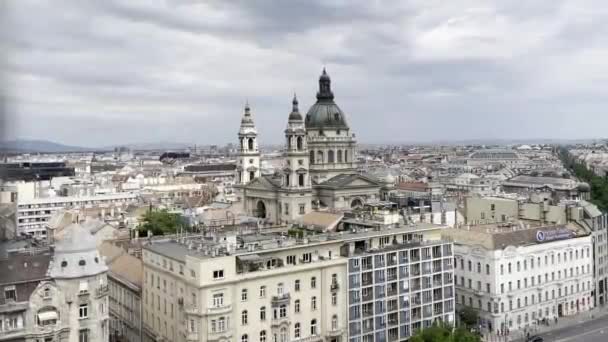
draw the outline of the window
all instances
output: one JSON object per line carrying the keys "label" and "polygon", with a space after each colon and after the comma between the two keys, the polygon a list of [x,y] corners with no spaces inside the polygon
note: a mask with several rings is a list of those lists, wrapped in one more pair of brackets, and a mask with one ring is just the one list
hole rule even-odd
{"label": "window", "polygon": [[[88,291],[88,282],[86,281],[80,281],[79,286],[79,293],[87,293]],[[158,288],[160,288],[160,281],[158,281]]]}
{"label": "window", "polygon": [[490,265],[488,264],[487,263],[485,269],[486,267],[486,274],[489,275],[490,273]]}
{"label": "window", "polygon": [[224,304],[224,298],[223,293],[216,293],[218,294],[213,294],[213,307],[222,307]]}
{"label": "window", "polygon": [[[305,204],[299,204],[299,213],[300,215],[304,215],[305,213]],[[299,175],[300,179],[300,186],[304,186],[303,175]]]}
{"label": "window", "polygon": [[248,292],[247,289],[242,289],[241,294],[241,301],[247,301]]}
{"label": "window", "polygon": [[266,331],[264,330],[263,329],[260,333],[260,342],[266,342]]}
{"label": "window", "polygon": [[79,309],[79,318],[81,319],[88,318],[88,304],[80,304]]}
{"label": "window", "polygon": [[260,320],[264,321],[265,319],[266,321],[266,311],[264,306],[260,308]]}
{"label": "window", "polygon": [[332,331],[336,331],[338,328],[338,322],[337,315],[333,315],[332,317],[331,324],[331,329]]}
{"label": "window", "polygon": [[311,284],[310,282],[311,289],[315,289],[316,287],[316,277],[312,277],[311,280]]}
{"label": "window", "polygon": [[311,296],[311,310],[316,310],[317,307],[316,298],[314,295],[312,298]]}
{"label": "window", "polygon": [[508,272],[510,275],[512,271],[512,267],[511,263],[508,263]]}
{"label": "window", "polygon": [[478,262],[477,265],[477,272],[480,273],[481,273],[482,269],[481,271],[481,263]]}
{"label": "window", "polygon": [[331,298],[331,302],[333,306],[337,305],[337,294],[336,292],[332,292]]}
{"label": "window", "polygon": [[249,335],[245,334],[241,336],[241,342],[248,342],[248,336]]}
{"label": "window", "polygon": [[312,319],[314,320],[311,320],[310,331],[312,336],[316,336],[317,334],[317,324],[316,319]]}
{"label": "window", "polygon": [[79,331],[79,342],[89,342],[89,338],[88,329],[84,329]]}
{"label": "window", "polygon": [[471,271],[472,271],[472,263],[469,259],[468,264],[468,270]]}
{"label": "window", "polygon": [[285,304],[282,304],[279,309],[279,317],[281,318],[285,318],[287,315],[287,309]]}
{"label": "window", "polygon": [[298,298],[296,301],[295,299],[294,306],[294,311],[295,313],[299,313],[300,311],[300,301]]}
{"label": "window", "polygon": [[294,289],[296,292],[300,291],[300,281],[298,278],[296,281],[295,279],[294,285]]}
{"label": "window", "polygon": [[504,275],[504,265],[501,264],[500,267],[500,274],[503,275]]}
{"label": "window", "polygon": [[224,278],[224,271],[222,270],[215,270],[217,271],[213,271],[213,279],[220,279]]}
{"label": "window", "polygon": [[288,203],[284,203],[284,213],[285,215],[289,215],[289,205]]}
{"label": "window", "polygon": [[295,323],[294,328],[294,337],[296,338],[300,338],[301,334],[301,332],[300,323]]}
{"label": "window", "polygon": [[247,310],[243,310],[241,314],[241,324],[243,325],[247,325],[248,323],[248,312]]}
{"label": "window", "polygon": [[310,263],[312,260],[312,253],[304,253],[302,256],[302,262],[306,263]]}
{"label": "window", "polygon": [[6,301],[16,301],[17,299],[16,292],[16,288],[13,284],[12,286],[6,286],[4,289],[4,296]]}
{"label": "window", "polygon": [[266,286],[260,286],[259,295],[260,293],[260,298],[264,298],[266,295]]}
{"label": "window", "polygon": [[286,327],[282,327],[280,330],[280,342],[287,342],[287,329]]}
{"label": "window", "polygon": [[296,263],[296,257],[295,255],[291,255],[286,257],[286,263],[288,264],[295,265]]}

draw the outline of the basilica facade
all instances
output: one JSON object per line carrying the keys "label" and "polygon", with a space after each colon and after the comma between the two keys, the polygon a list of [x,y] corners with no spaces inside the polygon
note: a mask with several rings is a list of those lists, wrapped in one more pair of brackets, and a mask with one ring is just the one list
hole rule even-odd
{"label": "basilica facade", "polygon": [[249,215],[265,219],[271,223],[296,222],[303,215],[315,210],[343,210],[361,206],[367,202],[376,202],[382,197],[383,183],[375,178],[363,174],[358,171],[356,152],[357,146],[355,137],[347,123],[345,114],[334,101],[334,95],[331,88],[331,80],[325,69],[323,69],[316,98],[316,102],[308,111],[305,117],[299,112],[298,99],[294,96],[285,131],[285,155],[282,170],[271,175],[261,174],[260,161],[261,157],[258,145],[258,135],[249,105],[246,105],[238,135],[239,139],[235,189],[244,211]]}

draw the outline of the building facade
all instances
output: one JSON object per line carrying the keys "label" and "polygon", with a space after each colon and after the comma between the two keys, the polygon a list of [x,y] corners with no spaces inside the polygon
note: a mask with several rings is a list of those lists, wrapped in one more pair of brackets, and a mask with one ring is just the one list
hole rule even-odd
{"label": "building facade", "polygon": [[57,241],[54,251],[38,251],[33,255],[11,255],[8,259],[0,261],[0,283],[3,291],[0,303],[0,341],[47,342],[51,341],[68,342],[101,342],[109,340],[107,268],[103,260],[97,252],[95,240],[88,231],[77,225],[71,225],[61,241]]}
{"label": "building facade", "polygon": [[454,321],[451,244],[441,240],[441,226],[430,225],[424,229],[411,227],[303,235],[298,238],[286,237],[287,231],[281,232],[235,236],[220,236],[157,242],[144,247],[144,323],[159,340],[182,341],[299,341],[303,342],[324,341],[380,341],[407,340],[413,330],[439,320],[450,322]]}
{"label": "building facade", "polygon": [[489,225],[450,230],[449,234],[454,238],[456,297],[458,306],[469,306],[479,311],[481,325],[484,332],[494,334],[503,334],[507,331],[516,330],[525,330],[539,324],[541,320],[571,315],[592,309],[595,305],[592,296],[595,287],[593,272],[593,244],[589,233],[573,224],[562,226],[544,226],[532,228],[502,227]]}

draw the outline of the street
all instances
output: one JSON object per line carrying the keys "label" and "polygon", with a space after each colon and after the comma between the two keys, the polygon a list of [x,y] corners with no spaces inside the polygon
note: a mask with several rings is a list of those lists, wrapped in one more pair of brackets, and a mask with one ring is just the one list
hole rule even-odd
{"label": "street", "polygon": [[582,321],[580,323],[545,333],[538,335],[543,338],[545,342],[567,342],[571,341],[588,342],[604,342],[608,341],[608,315],[603,316],[589,321]]}

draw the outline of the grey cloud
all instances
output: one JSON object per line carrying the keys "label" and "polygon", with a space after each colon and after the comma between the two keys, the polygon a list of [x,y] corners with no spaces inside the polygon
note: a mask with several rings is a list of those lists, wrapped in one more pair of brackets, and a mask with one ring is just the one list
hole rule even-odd
{"label": "grey cloud", "polygon": [[[596,76],[608,71],[605,64],[608,14],[598,10],[602,2],[537,1],[524,3],[466,0],[455,2],[431,1],[396,2],[391,6],[376,1],[238,1],[158,0],[58,1],[9,0],[0,47],[6,47],[6,62],[0,65],[6,76],[8,111],[17,136],[50,139],[66,143],[99,146],[123,142],[170,140],[198,143],[226,143],[234,140],[245,99],[251,101],[263,143],[280,143],[293,92],[297,91],[303,112],[313,103],[321,66],[328,66],[339,105],[347,112],[351,126],[362,142],[485,138],[570,137],[599,136],[608,123],[608,117],[603,112],[608,80]],[[580,120],[568,119],[575,114]]]}

